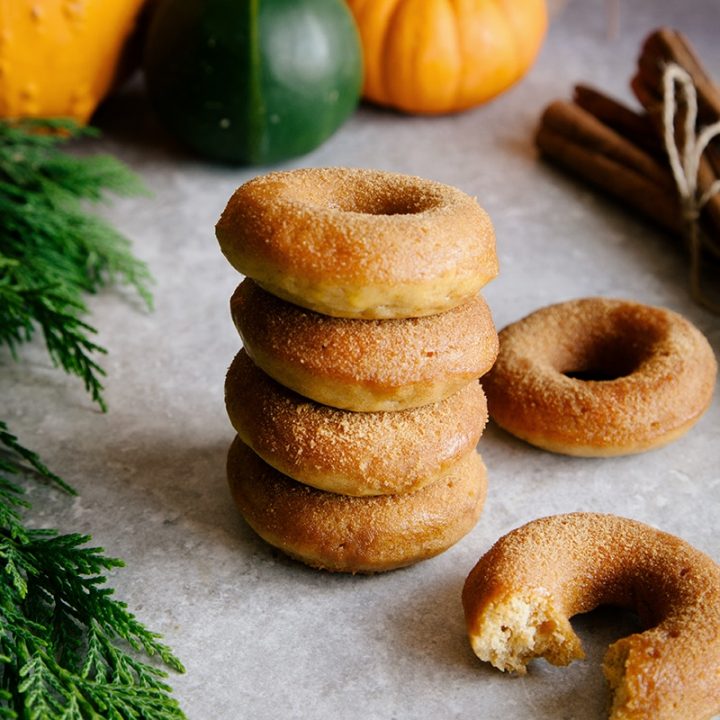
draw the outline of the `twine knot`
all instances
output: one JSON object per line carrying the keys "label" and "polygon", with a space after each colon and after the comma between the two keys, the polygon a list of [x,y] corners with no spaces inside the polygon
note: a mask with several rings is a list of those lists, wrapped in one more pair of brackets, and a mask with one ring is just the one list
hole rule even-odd
{"label": "twine knot", "polygon": [[[705,297],[701,287],[701,245],[699,219],[702,209],[712,196],[720,191],[720,180],[716,180],[702,193],[698,187],[698,176],[702,155],[709,143],[716,137],[720,136],[720,120],[697,131],[696,126],[698,112],[697,91],[690,75],[676,63],[670,63],[665,66],[662,79],[663,95],[662,120],[665,146],[680,199],[686,239],[689,247],[691,264],[690,273],[691,293],[696,301],[715,312],[720,312],[720,307]],[[679,146],[676,137],[675,119],[679,108],[679,99],[685,105],[685,112],[681,127],[681,136]]]}

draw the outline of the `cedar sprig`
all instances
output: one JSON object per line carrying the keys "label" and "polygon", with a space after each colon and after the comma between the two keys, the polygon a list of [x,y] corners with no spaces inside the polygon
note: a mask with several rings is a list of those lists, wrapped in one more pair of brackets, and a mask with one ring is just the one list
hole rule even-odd
{"label": "cedar sprig", "polygon": [[36,454],[23,447],[0,420],[0,440],[7,452],[0,456],[0,686],[0,718],[29,718],[33,720],[85,720],[89,718],[181,720],[184,716],[166,681],[167,673],[161,666],[140,660],[141,655],[156,659],[165,667],[183,673],[183,666],[157,633],[148,630],[106,584],[106,573],[124,566],[121,560],[106,556],[102,548],[89,546],[90,537],[76,533],[61,535],[53,530],[27,528],[20,513],[29,507],[17,477],[32,469],[48,481],[65,483],[47,469]]}
{"label": "cedar sprig", "polygon": [[[122,561],[106,556],[102,548],[88,546],[89,536],[27,527],[23,516],[30,508],[20,481],[33,475],[74,494],[73,488],[47,468],[38,455],[24,447],[0,419],[0,719],[26,720],[180,720],[185,717],[165,680],[167,669],[183,672],[182,664],[156,634],[142,625],[106,584],[106,574],[124,565]],[[144,191],[136,177],[114,158],[73,156],[59,151],[60,144],[95,132],[63,121],[26,121],[19,123],[0,122],[0,343],[19,361],[18,349],[40,330],[53,364],[82,379],[93,400],[104,410],[101,379],[105,373],[93,357],[106,351],[91,338],[97,331],[81,318],[88,310],[83,297],[110,283],[122,283],[136,290],[149,308],[152,304],[149,269],[132,255],[128,241],[105,221],[86,212],[86,203],[102,201],[108,191],[126,196]]]}
{"label": "cedar sprig", "polygon": [[81,378],[92,398],[104,410],[102,379],[104,372],[93,356],[105,350],[91,339],[97,330],[80,318],[88,312],[84,296],[110,283],[125,284],[136,291],[148,307],[152,307],[151,276],[146,265],[133,256],[127,239],[102,218],[87,212],[87,204],[103,201],[108,194],[131,195],[146,192],[138,178],[114,157],[99,155],[84,157],[62,152],[59,146],[75,138],[94,134],[93,130],[62,121],[24,121],[20,123],[0,122],[0,340],[17,356],[17,346],[31,339],[38,328],[41,332],[53,364]]}
{"label": "cedar sprig", "polygon": [[64,285],[37,286],[30,277],[35,273],[19,264],[10,267],[5,274],[4,283],[0,279],[0,303],[6,303],[0,313],[0,343],[4,343],[17,359],[17,346],[31,340],[36,328],[41,328],[47,350],[55,366],[61,367],[65,372],[78,376],[82,379],[86,390],[103,411],[107,409],[102,393],[103,387],[101,379],[106,373],[92,356],[106,353],[105,349],[90,339],[96,330],[80,318],[80,314],[86,312],[84,305],[78,302],[74,292],[69,292]]}
{"label": "cedar sprig", "polygon": [[[5,422],[0,420],[0,444],[5,448],[7,453],[11,453],[13,457],[4,458],[0,453],[0,473],[15,473],[21,470],[31,470],[46,480],[58,486],[70,495],[76,495],[75,490],[45,465],[38,454],[21,445],[17,437],[10,433]],[[0,475],[0,481],[4,481],[14,488],[13,493],[22,494],[14,485]],[[30,505],[18,497],[17,502],[26,508]],[[19,463],[17,457],[24,461],[24,466]]]}

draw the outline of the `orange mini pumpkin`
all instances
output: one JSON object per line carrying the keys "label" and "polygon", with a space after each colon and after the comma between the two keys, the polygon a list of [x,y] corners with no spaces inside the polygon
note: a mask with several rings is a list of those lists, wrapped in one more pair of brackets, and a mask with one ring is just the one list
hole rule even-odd
{"label": "orange mini pumpkin", "polygon": [[127,40],[134,28],[145,0],[0,0],[0,118],[48,117],[70,117],[84,124],[113,85]]}
{"label": "orange mini pumpkin", "polygon": [[365,76],[363,94],[366,99],[410,113],[438,114],[460,111],[486,101],[509,87],[523,76],[536,58],[547,28],[547,10],[545,0],[347,0],[358,25],[365,57]]}

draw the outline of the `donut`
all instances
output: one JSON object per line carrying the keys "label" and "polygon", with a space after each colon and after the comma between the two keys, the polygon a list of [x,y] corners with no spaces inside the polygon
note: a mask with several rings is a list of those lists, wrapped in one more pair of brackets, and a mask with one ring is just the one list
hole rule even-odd
{"label": "donut", "polygon": [[334,318],[307,310],[278,299],[247,278],[239,285],[230,302],[232,317],[249,355],[260,368],[280,383],[317,402],[353,411],[394,411],[441,401],[489,370],[497,355],[498,341],[490,310],[483,298],[478,295],[459,306],[443,313],[419,318],[384,320],[365,320]]}
{"label": "donut", "polygon": [[325,315],[358,318],[393,318],[422,316],[445,311],[469,299],[498,273],[494,233],[489,217],[474,199],[454,187],[417,177],[368,169],[314,168],[269,173],[244,183],[231,197],[215,228],[222,253],[239,272],[249,277],[276,296]]}
{"label": "donut", "polygon": [[491,419],[508,432],[538,447],[558,453],[581,456],[610,456],[642,452],[665,444],[686,433],[710,405],[718,367],[710,345],[698,329],[681,316],[668,310],[619,299],[585,298],[556,304],[539,310],[500,331],[500,349],[495,366],[481,381],[486,392]]}
{"label": "donut", "polygon": [[470,641],[476,655],[500,669],[524,674],[528,661],[539,656],[558,666],[583,657],[582,647],[569,622],[570,617],[605,604],[633,609],[646,630],[618,640],[608,648],[602,668],[614,694],[610,720],[706,720],[720,711],[720,568],[712,559],[680,539],[639,522],[611,515],[588,513],[574,513],[537,519],[505,535],[484,555],[466,578],[462,598]]}
{"label": "donut", "polygon": [[397,412],[355,413],[326,406],[307,399],[280,385],[254,365],[245,351],[241,350],[232,362],[226,377],[225,396],[228,415],[239,437],[268,463],[293,479],[323,490],[355,496],[402,493],[416,489],[436,479],[461,457],[476,446],[487,419],[486,403],[482,389],[476,380],[440,403]]}
{"label": "donut", "polygon": [[480,456],[472,449],[442,478],[412,493],[363,497],[354,497],[325,492],[296,482],[267,465],[236,437],[230,448],[227,462],[228,480],[236,505],[247,522],[265,541],[289,555],[313,567],[339,572],[374,573],[409,565],[441,553],[457,542],[473,528],[481,513],[487,486],[486,470]]}

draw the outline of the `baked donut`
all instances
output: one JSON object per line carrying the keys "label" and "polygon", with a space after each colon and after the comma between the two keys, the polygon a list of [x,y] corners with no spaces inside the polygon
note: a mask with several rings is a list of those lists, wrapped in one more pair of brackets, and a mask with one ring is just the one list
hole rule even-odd
{"label": "baked donut", "polygon": [[368,169],[314,168],[270,173],[247,182],[235,191],[217,224],[216,233],[222,252],[238,271],[251,278],[274,295],[317,312],[334,316],[360,318],[393,318],[422,316],[445,311],[467,300],[498,273],[494,234],[490,219],[473,198],[448,185],[411,176]]}
{"label": "baked donut", "polygon": [[225,387],[226,406],[231,422],[241,439],[268,463],[293,479],[327,491],[357,496],[408,492],[436,479],[460,458],[476,446],[487,419],[485,398],[479,383],[474,381],[440,403],[397,412],[355,413],[334,408],[311,401],[280,385],[256,367],[245,352],[241,349],[228,370]]}
{"label": "baked donut", "polygon": [[411,564],[441,553],[457,542],[474,527],[481,513],[487,487],[486,470],[479,455],[472,449],[442,478],[413,493],[367,497],[353,497],[324,492],[296,482],[272,469],[236,437],[228,453],[228,479],[235,502],[248,523],[265,541],[311,566],[339,572],[371,573],[389,570]]}
{"label": "baked donut", "polygon": [[568,618],[604,604],[633,609],[647,630],[621,639],[610,646],[604,658],[603,670],[614,694],[610,720],[706,720],[720,711],[720,568],[712,559],[678,538],[641,523],[612,515],[576,513],[537,519],[502,537],[480,560],[465,581],[462,597],[470,641],[476,655],[500,669],[524,673],[530,658],[543,657],[555,665],[565,665],[584,654],[579,640],[572,629]]}
{"label": "baked donut", "polygon": [[278,299],[247,278],[239,285],[230,302],[231,313],[246,350],[257,365],[277,381],[304,396],[328,405],[354,411],[393,411],[440,401],[489,370],[497,356],[498,340],[489,307],[479,295],[449,311],[421,318],[385,320],[365,320],[334,318],[307,310]]}
{"label": "baked donut", "polygon": [[617,299],[587,298],[560,303],[539,310],[501,330],[499,355],[493,369],[482,379],[492,420],[509,432],[534,445],[554,452],[582,456],[609,456],[641,452],[668,443],[685,433],[701,416],[711,401],[718,366],[706,337],[684,318],[668,310]]}

